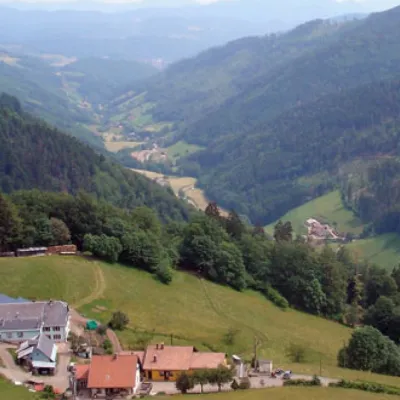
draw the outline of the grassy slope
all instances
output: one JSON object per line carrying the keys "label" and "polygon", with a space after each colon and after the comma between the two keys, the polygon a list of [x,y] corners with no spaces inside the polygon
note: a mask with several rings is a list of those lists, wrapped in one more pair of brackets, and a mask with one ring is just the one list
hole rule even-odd
{"label": "grassy slope", "polygon": [[37,398],[34,394],[29,392],[26,388],[22,387],[17,387],[0,378],[0,398],[6,400],[32,400]]}
{"label": "grassy slope", "polygon": [[[291,221],[295,232],[299,234],[303,234],[307,232],[304,223],[308,218],[316,218],[322,221],[326,221],[334,225],[337,224],[337,228],[339,232],[361,233],[363,226],[360,220],[354,216],[352,212],[343,207],[339,191],[334,191],[311,201],[290,211],[280,219],[284,221]],[[276,222],[267,226],[266,229],[268,233],[272,233]]]}
{"label": "grassy slope", "polygon": [[[261,356],[273,359],[276,367],[281,366],[298,372],[319,373],[319,361],[321,356],[323,375],[380,382],[400,386],[400,380],[396,378],[340,369],[335,366],[337,351],[350,336],[351,330],[333,322],[291,310],[284,312],[274,306],[260,295],[250,291],[242,293],[204,281],[188,274],[176,272],[171,286],[162,285],[146,272],[117,265],[111,265],[75,257],[55,257],[0,259],[0,292],[10,295],[43,299],[56,298],[68,301],[86,315],[104,322],[108,321],[112,312],[120,309],[129,315],[130,327],[119,336],[126,348],[136,343],[143,331],[153,332],[152,342],[162,340],[169,344],[170,334],[174,335],[174,344],[191,344],[203,349],[211,348],[224,351],[238,353],[250,359],[252,353],[254,336],[262,341],[258,352]],[[286,355],[287,346],[291,343],[302,344],[307,348],[308,363],[292,365]],[[239,330],[233,347],[224,345],[222,338],[231,328]]]}
{"label": "grassy slope", "polygon": [[[178,399],[184,399],[189,398],[193,400],[199,400],[205,398],[209,400],[263,400],[267,399],[272,400],[348,400],[385,400],[394,399],[394,396],[368,393],[355,390],[348,390],[328,388],[308,388],[292,387],[290,388],[276,388],[261,390],[240,391],[233,393],[225,393],[201,395],[175,396]],[[164,400],[170,397],[158,397],[159,400]]]}
{"label": "grassy slope", "polygon": [[356,257],[364,259],[372,263],[379,265],[388,269],[391,269],[400,263],[400,236],[395,233],[390,234],[386,234],[371,238],[352,242],[347,247],[352,250]]}
{"label": "grassy slope", "polygon": [[202,147],[200,146],[189,144],[183,141],[178,141],[178,142],[171,146],[166,149],[169,157],[170,158],[175,161],[180,158],[194,153],[202,149]]}
{"label": "grassy slope", "polygon": [[[311,201],[290,211],[281,218],[284,221],[291,221],[295,233],[300,234],[307,233],[303,222],[308,218],[313,217],[332,224],[336,222],[339,232],[345,232],[360,233],[363,228],[362,222],[350,211],[345,208],[341,201],[339,191],[334,191]],[[363,259],[381,266],[385,268],[391,269],[400,263],[400,235],[394,234],[390,234],[380,235],[375,237],[356,241],[346,245],[354,254],[359,260]],[[268,233],[273,234],[274,226],[276,222],[264,227]]]}

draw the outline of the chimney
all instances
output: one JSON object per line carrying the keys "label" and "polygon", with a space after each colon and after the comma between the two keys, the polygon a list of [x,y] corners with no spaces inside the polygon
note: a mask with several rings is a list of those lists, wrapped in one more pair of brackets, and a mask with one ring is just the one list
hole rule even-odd
{"label": "chimney", "polygon": [[116,360],[118,357],[118,353],[114,353],[113,359]]}
{"label": "chimney", "polygon": [[164,343],[161,343],[160,345],[160,349],[163,350],[164,348]]}
{"label": "chimney", "polygon": [[156,348],[158,351],[159,347],[158,342],[156,345]]}
{"label": "chimney", "polygon": [[154,355],[153,360],[154,363],[158,362],[157,361],[157,355]]}

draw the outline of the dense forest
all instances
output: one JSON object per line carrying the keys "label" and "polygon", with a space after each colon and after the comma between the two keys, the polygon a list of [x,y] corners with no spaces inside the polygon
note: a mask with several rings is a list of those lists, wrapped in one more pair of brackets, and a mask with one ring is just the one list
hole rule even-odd
{"label": "dense forest", "polygon": [[[219,199],[222,206],[236,209],[241,213],[248,215],[253,221],[269,222],[278,218],[290,209],[297,206],[329,189],[340,181],[339,170],[344,164],[358,158],[373,157],[377,155],[394,155],[398,153],[400,114],[400,81],[396,80],[370,84],[336,95],[327,96],[313,103],[288,111],[255,133],[244,138],[233,137],[229,140],[216,141],[213,148],[193,154],[188,160],[200,166],[200,182],[212,198]],[[330,179],[323,174],[319,178],[318,174],[329,172]]]}
{"label": "dense forest", "polygon": [[[374,14],[363,20],[336,23],[321,20],[309,22],[285,34],[239,40],[222,47],[207,51],[195,58],[177,63],[158,76],[132,87],[135,94],[146,93],[139,97],[154,121],[173,121],[173,137],[206,147],[204,151],[198,152],[178,162],[179,174],[197,177],[207,196],[227,208],[233,208],[258,223],[267,223],[275,220],[292,208],[324,193],[338,183],[337,168],[355,158],[395,152],[397,147],[398,96],[400,69],[399,57],[400,51],[400,6],[386,12]],[[331,179],[320,178],[329,175]]]}
{"label": "dense forest", "polygon": [[70,193],[75,194],[82,190],[94,195],[99,199],[103,199],[124,208],[129,208],[146,205],[155,209],[163,218],[186,219],[189,211],[187,206],[176,198],[172,192],[163,188],[141,176],[113,163],[76,139],[64,134],[57,130],[25,113],[17,99],[3,93],[0,97],[0,190],[7,193],[23,189],[37,189]]}
{"label": "dense forest", "polygon": [[[400,268],[395,268],[392,274],[376,266],[356,262],[344,247],[335,252],[329,247],[317,251],[299,238],[294,238],[290,222],[279,222],[275,227],[273,240],[266,235],[261,227],[250,227],[245,225],[233,210],[227,217],[222,217],[215,203],[210,203],[205,212],[193,215],[188,222],[171,221],[163,224],[154,211],[146,207],[137,207],[132,210],[124,210],[95,199],[84,193],[73,196],[63,193],[48,193],[34,190],[15,192],[8,196],[0,195],[0,251],[8,251],[23,246],[75,243],[82,250],[111,263],[120,262],[128,268],[139,268],[154,274],[162,283],[169,284],[174,277],[174,270],[180,269],[240,291],[249,288],[260,292],[277,306],[284,310],[291,307],[313,314],[326,317],[351,326],[363,324],[371,325],[396,343],[400,343]],[[381,367],[378,372],[400,376],[400,368]],[[359,369],[357,365],[347,365]]]}

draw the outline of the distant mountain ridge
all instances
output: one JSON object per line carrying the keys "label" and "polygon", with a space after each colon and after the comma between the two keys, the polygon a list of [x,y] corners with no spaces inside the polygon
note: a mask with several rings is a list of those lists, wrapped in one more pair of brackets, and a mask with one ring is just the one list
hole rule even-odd
{"label": "distant mountain ridge", "polygon": [[[154,121],[173,122],[170,134],[174,139],[205,146],[206,150],[200,151],[179,162],[182,174],[195,173],[209,198],[217,200],[226,208],[233,208],[249,216],[253,222],[266,223],[275,220],[292,208],[333,187],[339,164],[362,154],[363,144],[357,139],[366,137],[371,157],[385,144],[393,145],[385,119],[397,121],[396,111],[385,109],[386,99],[397,98],[398,85],[395,83],[400,75],[400,7],[385,12],[373,14],[365,19],[340,22],[317,20],[304,24],[286,34],[243,39],[201,54],[195,58],[177,63],[163,73],[133,88],[138,110],[145,103],[148,113]],[[331,140],[347,143],[350,133],[354,131],[355,146],[336,147]],[[352,120],[358,112],[350,106],[354,103],[360,107],[361,114],[351,130]],[[321,135],[328,131],[335,132],[332,139]],[[374,130],[385,139],[374,141]],[[378,122],[370,120],[376,107]],[[315,151],[316,164],[312,164],[313,157],[311,147]],[[342,123],[348,126],[344,132],[339,129]],[[329,151],[330,147],[337,150],[338,154]],[[285,148],[286,139],[292,144]],[[379,90],[382,84],[386,91]]]}

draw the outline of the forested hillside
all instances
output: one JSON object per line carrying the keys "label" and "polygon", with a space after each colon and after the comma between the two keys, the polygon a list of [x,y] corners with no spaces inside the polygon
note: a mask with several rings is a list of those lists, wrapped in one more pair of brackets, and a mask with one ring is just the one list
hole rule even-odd
{"label": "forested hillside", "polygon": [[[204,115],[218,109],[225,101],[238,95],[243,91],[254,89],[252,82],[263,77],[267,73],[283,63],[292,61],[300,55],[313,50],[328,43],[336,38],[335,34],[348,29],[357,22],[346,24],[331,23],[327,21],[317,20],[305,24],[286,34],[277,35],[273,34],[263,37],[250,37],[237,40],[222,47],[217,47],[206,51],[194,58],[185,60],[172,65],[161,74],[145,82],[127,87],[127,91],[134,91],[129,97],[123,100],[129,104],[130,99],[144,92],[143,104],[150,103],[156,105],[149,112],[155,120],[179,122],[183,121],[187,123],[194,122],[204,117]],[[113,106],[121,104],[117,100]],[[197,140],[201,140],[201,134]]]}
{"label": "forested hillside", "polygon": [[[138,86],[136,94],[143,90],[141,107],[155,120],[176,122],[172,128],[175,137],[207,148],[178,162],[182,174],[196,175],[209,198],[216,200],[226,208],[233,208],[250,217],[253,222],[266,223],[275,220],[292,208],[330,189],[337,183],[336,177],[339,166],[356,158],[396,151],[399,104],[400,48],[400,6],[389,11],[372,15],[366,19],[340,24],[324,21],[310,22],[284,35],[245,39],[202,54],[196,58],[177,64],[147,83]],[[193,71],[193,81],[188,71]]]}
{"label": "forested hillside", "polygon": [[48,63],[36,57],[24,56],[18,56],[11,53],[5,53],[1,52],[0,65],[0,92],[6,92],[18,97],[23,103],[26,110],[65,130],[73,133],[85,141],[97,146],[102,146],[101,140],[97,138],[90,132],[82,127],[82,124],[91,122],[92,116],[86,110],[79,108],[77,103],[71,101],[63,90],[62,81],[60,77],[55,74],[55,69],[51,67]]}
{"label": "forested hillside", "polygon": [[97,154],[91,149],[77,140],[24,113],[17,99],[3,94],[0,98],[0,188],[3,192],[9,193],[16,190],[37,188],[43,190],[65,192],[75,194],[82,190],[122,207],[130,208],[145,205],[154,208],[164,218],[185,219],[189,213],[185,205],[174,197],[173,193],[151,182],[144,177],[113,164],[103,156]]}
{"label": "forested hillside", "polygon": [[397,154],[400,135],[400,81],[396,80],[371,84],[337,95],[324,97],[316,102],[288,111],[255,133],[244,138],[234,137],[229,140],[215,141],[214,148],[191,155],[190,160],[201,165],[201,177],[200,181],[212,198],[220,199],[222,205],[229,207],[241,206],[238,210],[250,216],[253,220],[267,222],[278,218],[288,210],[324,192],[337,182],[338,169],[345,163],[360,157],[373,157],[379,154]]}

